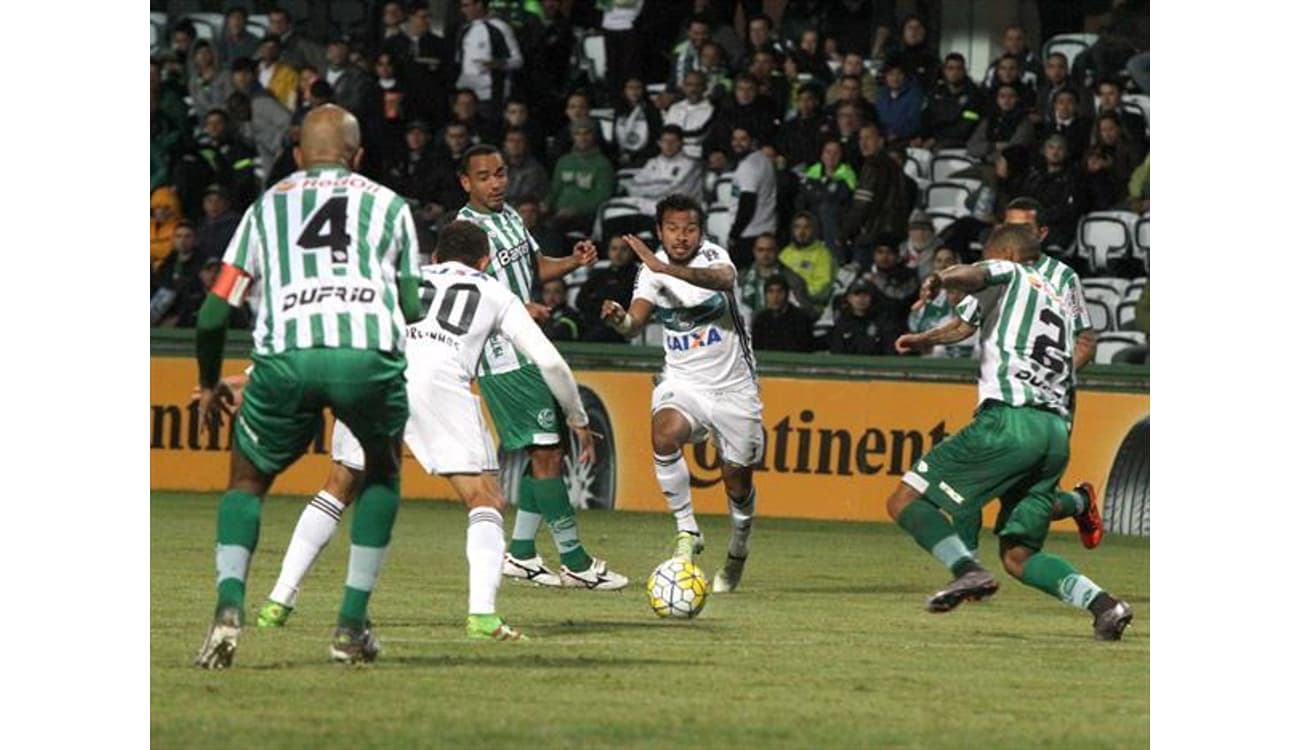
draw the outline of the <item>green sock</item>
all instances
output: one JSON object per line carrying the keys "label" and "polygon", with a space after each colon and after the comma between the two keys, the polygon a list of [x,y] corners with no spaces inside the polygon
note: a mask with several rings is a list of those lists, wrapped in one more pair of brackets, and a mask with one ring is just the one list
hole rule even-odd
{"label": "green sock", "polygon": [[217,578],[217,611],[227,608],[237,608],[242,614],[245,595],[245,585],[251,557],[257,546],[260,528],[260,499],[254,494],[239,490],[229,490],[221,499],[218,510],[216,556]]}
{"label": "green sock", "polygon": [[1043,552],[1038,552],[1029,558],[1024,565],[1022,581],[1026,584],[1075,607],[1085,609],[1102,590],[1095,583],[1085,576],[1077,572],[1070,563],[1062,558]]}
{"label": "green sock", "polygon": [[569,500],[567,490],[562,479],[557,478],[533,479],[533,491],[539,508],[559,552],[563,564],[575,572],[587,570],[592,563],[591,558],[580,543],[578,533],[576,516]]}
{"label": "green sock", "polygon": [[978,512],[954,517],[952,523],[958,537],[971,552],[972,556],[976,553],[979,543],[979,537],[982,526],[982,516]]}
{"label": "green sock", "polygon": [[378,577],[389,543],[399,503],[398,485],[395,479],[388,483],[371,482],[364,487],[355,504],[351,534],[352,545],[349,558],[347,580],[338,619],[338,625],[358,630],[365,627],[369,599]]}
{"label": "green sock", "polygon": [[1054,521],[1077,516],[1084,509],[1083,500],[1078,493],[1071,491],[1066,491],[1058,488],[1055,492],[1055,500],[1052,517]]}
{"label": "green sock", "polygon": [[535,541],[542,519],[535,496],[534,481],[530,475],[522,475],[519,480],[517,495],[517,509],[512,537],[508,550],[509,555],[519,559],[528,559],[537,555]]}
{"label": "green sock", "polygon": [[975,564],[973,555],[955,531],[948,519],[937,507],[923,499],[917,499],[906,506],[897,518],[898,525],[911,534],[920,546],[935,557],[956,576],[963,573]]}

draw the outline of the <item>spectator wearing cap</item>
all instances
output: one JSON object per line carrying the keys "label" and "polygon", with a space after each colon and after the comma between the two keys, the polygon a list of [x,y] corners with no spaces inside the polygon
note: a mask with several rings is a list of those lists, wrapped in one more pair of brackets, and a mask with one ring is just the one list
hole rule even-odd
{"label": "spectator wearing cap", "polygon": [[1055,247],[1059,250],[1069,247],[1073,242],[1081,207],[1079,178],[1078,169],[1067,160],[1068,145],[1065,136],[1055,133],[1048,136],[1042,147],[1040,162],[1031,169],[1025,185],[1026,194],[1040,202],[1044,208],[1038,215],[1039,225],[1048,228],[1048,233],[1042,244],[1044,248]]}
{"label": "spectator wearing cap", "polygon": [[268,34],[260,43],[258,49],[258,58],[257,79],[260,85],[286,109],[292,112],[297,106],[299,73],[297,69],[282,59],[281,43],[278,37]]}
{"label": "spectator wearing cap", "polygon": [[997,89],[986,116],[977,125],[967,143],[967,151],[974,159],[991,160],[994,155],[1010,145],[1034,147],[1034,130],[1028,116],[1028,109],[1021,99],[1016,87],[1009,85],[1001,85]]}
{"label": "spectator wearing cap", "polygon": [[291,15],[285,8],[277,7],[268,12],[267,37],[274,36],[278,39],[285,63],[297,69],[309,64],[319,70],[324,68],[326,63],[324,51],[320,44],[299,34]]}
{"label": "spectator wearing cap", "polygon": [[408,103],[408,116],[436,122],[443,122],[447,116],[445,91],[452,63],[452,49],[445,39],[432,31],[427,3],[412,4],[399,33],[384,40],[381,50],[391,56],[411,97]]}
{"label": "spectator wearing cap", "polygon": [[900,257],[904,265],[913,270],[919,278],[927,277],[931,273],[934,263],[934,256],[940,244],[936,237],[933,221],[924,211],[917,209],[910,215],[908,227],[908,238],[899,246]]}
{"label": "spectator wearing cap", "polygon": [[907,143],[921,131],[922,110],[925,100],[921,88],[915,80],[908,76],[900,60],[892,59],[885,63],[884,78],[885,85],[877,91],[876,108],[888,142],[895,143]]}
{"label": "spectator wearing cap", "polygon": [[814,214],[823,239],[838,259],[843,255],[843,248],[839,245],[837,235],[840,221],[852,201],[857,185],[857,175],[850,165],[842,160],[842,147],[839,141],[833,138],[821,143],[820,158],[799,175],[799,186],[795,200],[795,209]]}
{"label": "spectator wearing cap", "polygon": [[331,40],[326,49],[327,65],[324,72],[324,78],[333,89],[335,100],[338,104],[354,114],[360,121],[365,122],[370,114],[367,110],[367,102],[371,96],[371,90],[374,84],[368,73],[352,63],[350,59],[350,44],[346,38],[336,38]]}
{"label": "spectator wearing cap", "polygon": [[234,60],[245,57],[251,58],[256,54],[259,38],[247,29],[248,14],[246,8],[238,6],[227,9],[222,30],[216,42],[216,50],[218,61],[228,68]]}
{"label": "spectator wearing cap", "polygon": [[859,130],[859,147],[863,155],[863,165],[858,177],[852,203],[841,221],[838,242],[843,247],[852,247],[854,256],[860,265],[866,265],[871,249],[880,243],[897,244],[904,235],[911,208],[905,197],[902,168],[884,151],[885,140],[879,126],[869,122]]}
{"label": "spectator wearing cap", "polygon": [[197,230],[197,245],[200,255],[206,258],[221,258],[234,235],[239,221],[239,215],[232,211],[229,195],[225,188],[218,183],[207,186],[203,196],[203,219]]}
{"label": "spectator wearing cap", "polygon": [[779,276],[784,279],[789,290],[793,305],[811,310],[813,304],[807,293],[807,285],[803,278],[793,269],[779,260],[778,245],[775,235],[769,232],[761,235],[754,241],[754,263],[740,274],[737,284],[741,302],[748,310],[755,311],[764,308],[764,284],[770,277]]}
{"label": "spectator wearing cap", "polygon": [[588,118],[571,123],[570,128],[573,143],[572,150],[558,159],[552,175],[551,191],[547,202],[552,211],[554,228],[561,233],[572,231],[589,232],[595,215],[601,204],[613,194],[615,183],[614,167],[597,146],[594,122]]}
{"label": "spectator wearing cap", "polygon": [[1065,138],[1067,145],[1067,159],[1074,164],[1080,163],[1091,139],[1092,121],[1079,115],[1077,110],[1078,94],[1074,89],[1067,87],[1058,91],[1052,102],[1052,113],[1039,128],[1038,136],[1040,143],[1052,134],[1060,134]]}
{"label": "spectator wearing cap", "polygon": [[756,350],[799,352],[812,352],[815,347],[813,328],[815,320],[812,315],[790,303],[790,287],[783,275],[773,275],[764,280],[764,307],[754,317],[752,327],[753,344]]}
{"label": "spectator wearing cap", "polygon": [[[953,318],[953,302],[948,293],[943,293],[910,312],[908,318],[908,332],[921,333],[942,326]],[[965,340],[956,344],[935,346],[925,355],[932,357],[967,357],[971,356],[977,334],[973,334]],[[959,259],[957,254],[953,249],[946,247],[939,247],[933,256],[932,271],[937,273],[958,263]]]}
{"label": "spectator wearing cap", "polygon": [[509,182],[507,187],[505,201],[512,205],[525,196],[544,195],[548,189],[550,180],[543,165],[531,154],[529,141],[523,128],[509,127],[504,138],[502,151],[509,175]]}
{"label": "spectator wearing cap", "polygon": [[836,267],[835,256],[824,242],[817,238],[815,217],[809,211],[800,211],[792,218],[790,234],[791,241],[779,254],[780,263],[789,268],[803,280],[809,298],[815,308],[814,313],[819,315],[830,299]]}
{"label": "spectator wearing cap", "polygon": [[777,135],[777,140],[789,163],[798,167],[805,168],[817,162],[820,155],[822,142],[833,135],[832,123],[825,117],[821,107],[819,87],[811,84],[804,84],[799,87],[796,99],[796,110],[795,115],[781,125]]}
{"label": "spectator wearing cap", "polygon": [[169,186],[161,186],[152,190],[150,202],[150,219],[151,269],[156,271],[161,265],[173,248],[173,236],[176,228],[183,219],[180,202],[175,189]]}
{"label": "spectator wearing cap", "polygon": [[731,149],[736,165],[732,189],[736,196],[729,236],[731,258],[738,268],[747,267],[753,260],[753,246],[755,238],[765,233],[776,232],[777,184],[776,172],[771,159],[755,146],[755,141],[751,133],[742,126],[736,126],[731,133]]}
{"label": "spectator wearing cap", "polygon": [[622,236],[616,235],[609,238],[606,255],[610,263],[604,267],[593,268],[578,294],[576,302],[584,323],[584,340],[589,341],[625,344],[629,341],[612,328],[603,324],[601,313],[604,300],[614,300],[626,308],[630,305],[639,268],[635,255]]}
{"label": "spectator wearing cap", "polygon": [[670,106],[663,119],[665,125],[677,125],[683,132],[683,151],[688,157],[699,159],[703,157],[704,143],[715,116],[715,108],[712,102],[704,96],[706,83],[705,75],[697,70],[686,74],[682,87],[685,97]]}
{"label": "spectator wearing cap", "polygon": [[941,78],[930,92],[922,117],[922,130],[925,136],[924,148],[965,148],[980,122],[985,110],[983,94],[967,74],[965,58],[958,52],[947,54],[943,64]]}
{"label": "spectator wearing cap", "polygon": [[850,285],[841,303],[841,309],[827,340],[829,351],[833,354],[867,355],[872,356],[893,354],[893,343],[904,331],[897,318],[881,302],[880,292],[869,279],[860,277]]}
{"label": "spectator wearing cap", "polygon": [[918,294],[920,281],[915,270],[906,266],[902,261],[897,244],[881,242],[876,245],[873,252],[873,264],[871,270],[867,276],[880,293],[879,304],[888,308],[901,320],[905,319]]}

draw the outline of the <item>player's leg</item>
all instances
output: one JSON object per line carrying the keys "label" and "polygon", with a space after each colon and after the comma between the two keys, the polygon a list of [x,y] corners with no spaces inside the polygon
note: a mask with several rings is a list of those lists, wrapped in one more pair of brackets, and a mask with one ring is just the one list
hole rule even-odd
{"label": "player's leg", "polygon": [[752,466],[742,466],[723,462],[722,475],[728,501],[731,529],[726,560],[723,566],[715,575],[712,589],[717,592],[730,592],[735,590],[739,585],[749,553],[749,539],[755,514],[757,494],[752,480]]}
{"label": "player's leg", "polygon": [[1100,544],[1104,535],[1102,520],[1094,486],[1089,482],[1083,482],[1076,485],[1072,491],[1067,491],[1058,487],[1054,489],[1053,520],[1073,519],[1076,524],[1081,544],[1087,549],[1093,549]]}
{"label": "player's leg", "polygon": [[733,592],[739,584],[749,552],[749,541],[756,509],[757,493],[753,483],[752,467],[762,462],[765,440],[761,416],[763,407],[756,394],[735,394],[722,397],[715,405],[712,415],[712,428],[722,463],[722,477],[728,501],[731,529],[726,561],[714,578],[713,591]]}
{"label": "player's leg", "polygon": [[[911,535],[916,542],[949,570],[954,580],[927,600],[927,610],[934,612],[947,612],[965,601],[976,601],[994,595],[999,587],[996,579],[980,565],[972,550],[966,545],[941,505],[922,492],[915,484],[915,477],[905,477],[886,502],[887,512],[897,524]],[[961,517],[954,513],[953,518]]]}
{"label": "player's leg", "polygon": [[497,612],[496,599],[502,575],[502,564],[505,547],[502,511],[504,507],[504,496],[494,474],[452,474],[447,477],[468,509],[468,522],[466,538],[466,554],[469,570],[468,616],[466,629],[469,638],[479,640],[510,641],[526,639],[522,634],[505,623]]}
{"label": "player's leg", "polygon": [[[334,461],[324,486],[307,505],[301,513],[284,556],[277,582],[257,615],[258,628],[283,627],[295,606],[302,582],[333,536],[339,524],[342,512],[355,500],[364,472],[362,448],[349,431],[344,437],[338,433],[347,431],[342,422],[336,422],[334,440]],[[356,460],[340,460],[339,446],[355,446]]]}
{"label": "player's leg", "polygon": [[694,514],[691,495],[689,470],[682,451],[692,436],[693,424],[684,412],[675,407],[667,406],[653,412],[651,419],[651,436],[656,478],[668,506],[674,517],[677,535],[674,547],[674,557],[689,559],[703,551],[703,538]]}

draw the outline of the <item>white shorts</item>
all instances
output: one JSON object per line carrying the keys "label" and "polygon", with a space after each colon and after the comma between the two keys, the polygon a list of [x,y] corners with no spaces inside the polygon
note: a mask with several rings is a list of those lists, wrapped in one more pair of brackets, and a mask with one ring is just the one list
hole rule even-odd
{"label": "white shorts", "polygon": [[[484,422],[479,398],[466,389],[425,385],[418,390],[408,387],[408,397],[410,412],[404,435],[406,445],[425,471],[430,474],[476,474],[499,471],[496,446]],[[358,440],[341,421],[335,420],[331,454],[333,459],[352,469],[364,470],[364,452]]]}
{"label": "white shorts", "polygon": [[711,435],[724,462],[740,466],[754,466],[762,461],[766,436],[762,424],[762,404],[755,388],[742,388],[718,391],[698,389],[670,380],[664,380],[655,388],[652,398],[652,415],[665,408],[671,408],[682,414],[690,423],[692,431],[690,442],[700,442]]}

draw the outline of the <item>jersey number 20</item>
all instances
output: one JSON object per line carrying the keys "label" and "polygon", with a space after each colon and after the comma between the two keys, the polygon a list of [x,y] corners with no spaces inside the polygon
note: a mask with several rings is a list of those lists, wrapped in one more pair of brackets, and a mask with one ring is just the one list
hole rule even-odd
{"label": "jersey number 20", "polygon": [[[481,297],[481,291],[474,285],[465,283],[457,283],[448,287],[436,312],[436,320],[446,330],[456,335],[463,335],[469,331]],[[421,283],[420,294],[423,316],[427,317],[436,300],[439,289],[427,281]],[[459,298],[463,294],[468,296],[456,321],[452,321],[451,317]]]}

